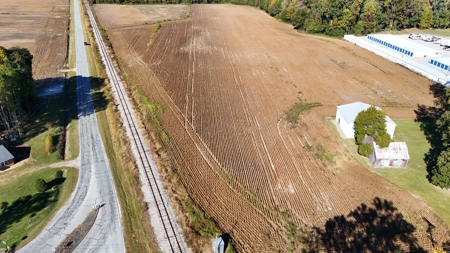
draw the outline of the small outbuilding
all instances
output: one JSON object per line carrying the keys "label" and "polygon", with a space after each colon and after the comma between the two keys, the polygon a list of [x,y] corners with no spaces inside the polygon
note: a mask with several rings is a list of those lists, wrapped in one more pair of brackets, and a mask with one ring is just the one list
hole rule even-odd
{"label": "small outbuilding", "polygon": [[[355,133],[354,125],[354,121],[359,113],[369,108],[372,105],[361,102],[356,102],[348,104],[337,106],[336,118],[336,122],[339,128],[341,129],[345,136],[345,138],[354,138],[354,131]],[[388,116],[386,116],[386,131],[393,139],[396,126],[395,122]]]}
{"label": "small outbuilding", "polygon": [[0,170],[4,170],[14,165],[14,156],[2,145],[0,145]]}
{"label": "small outbuilding", "polygon": [[375,168],[405,168],[410,158],[407,146],[405,142],[391,142],[388,147],[384,148],[380,148],[375,142],[372,143],[373,153],[369,157],[370,161]]}

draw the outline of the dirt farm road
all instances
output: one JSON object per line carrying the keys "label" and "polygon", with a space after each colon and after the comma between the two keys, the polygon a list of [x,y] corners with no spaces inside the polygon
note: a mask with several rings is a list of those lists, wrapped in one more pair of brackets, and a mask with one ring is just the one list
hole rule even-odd
{"label": "dirt farm road", "polygon": [[125,251],[119,206],[109,165],[101,139],[94,110],[90,86],[89,74],[84,42],[79,2],[74,0],[74,6],[77,81],[77,90],[80,144],[80,154],[77,160],[80,169],[78,182],[75,191],[67,204],[59,211],[51,222],[37,238],[17,252],[53,252],[66,236],[74,230],[85,218],[94,206],[101,206],[98,216],[92,228],[74,252],[109,252],[120,253]]}

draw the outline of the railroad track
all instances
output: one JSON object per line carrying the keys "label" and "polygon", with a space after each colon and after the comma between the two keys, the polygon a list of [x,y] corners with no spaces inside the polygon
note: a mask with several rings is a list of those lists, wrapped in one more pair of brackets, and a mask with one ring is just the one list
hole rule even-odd
{"label": "railroad track", "polygon": [[[143,186],[148,186],[150,194],[143,193],[149,204],[149,211],[157,240],[161,250],[164,252],[190,252],[182,236],[181,230],[178,224],[167,195],[159,179],[160,177],[147,145],[136,122],[134,112],[119,76],[108,53],[92,12],[88,3],[83,0],[94,34],[106,71],[112,87],[114,97],[123,120],[124,125],[128,136],[130,140],[131,147],[140,171],[140,176]],[[165,233],[160,233],[161,229]]]}

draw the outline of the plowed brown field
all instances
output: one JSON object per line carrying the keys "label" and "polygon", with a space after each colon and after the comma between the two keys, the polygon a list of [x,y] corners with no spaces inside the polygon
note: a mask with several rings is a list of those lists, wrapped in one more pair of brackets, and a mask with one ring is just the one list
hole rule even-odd
{"label": "plowed brown field", "polygon": [[0,6],[0,45],[7,48],[17,46],[27,48],[33,56],[33,76],[39,85],[43,85],[47,82],[52,83],[62,78],[62,74],[57,71],[64,65],[67,58],[68,34],[70,11],[69,0],[45,0],[41,1],[25,0],[2,0]]}
{"label": "plowed brown field", "polygon": [[[424,217],[436,226],[432,236],[438,244],[448,240],[447,225],[417,198],[363,167],[348,153],[323,118],[335,115],[336,105],[361,101],[383,107],[391,117],[413,117],[416,104],[432,104],[432,98],[428,93],[430,81],[351,44],[341,40],[296,33],[290,26],[279,22],[259,10],[250,7],[227,5],[192,5],[191,18],[182,21],[165,23],[152,43],[150,39],[155,27],[149,26],[110,29],[108,33],[128,80],[140,84],[147,97],[167,107],[162,117],[165,130],[170,133],[171,141],[164,144],[183,183],[195,201],[236,241],[239,252],[285,251],[287,238],[283,231],[286,221],[280,213],[285,212],[297,224],[323,228],[326,221],[340,215],[345,215],[362,204],[370,205],[376,197],[391,201],[407,221],[415,226],[414,234],[422,248],[431,249],[431,242],[426,233],[428,226]],[[320,102],[324,105],[301,115],[299,125],[292,127],[282,116],[299,98],[311,102]],[[323,146],[327,154],[334,154],[334,163],[322,158],[318,150]]]}

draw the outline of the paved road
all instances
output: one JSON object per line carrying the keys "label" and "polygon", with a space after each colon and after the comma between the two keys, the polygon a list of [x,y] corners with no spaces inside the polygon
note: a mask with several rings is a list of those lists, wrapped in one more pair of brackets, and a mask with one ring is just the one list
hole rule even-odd
{"label": "paved road", "polygon": [[82,222],[94,205],[102,205],[95,224],[74,252],[116,253],[125,252],[119,205],[104,147],[100,136],[91,95],[89,74],[84,43],[79,1],[74,0],[74,15],[76,39],[77,98],[79,122],[80,148],[80,154],[78,158],[79,168],[79,179],[75,190],[68,204],[63,207],[39,236],[18,252],[53,252],[60,242]]}

